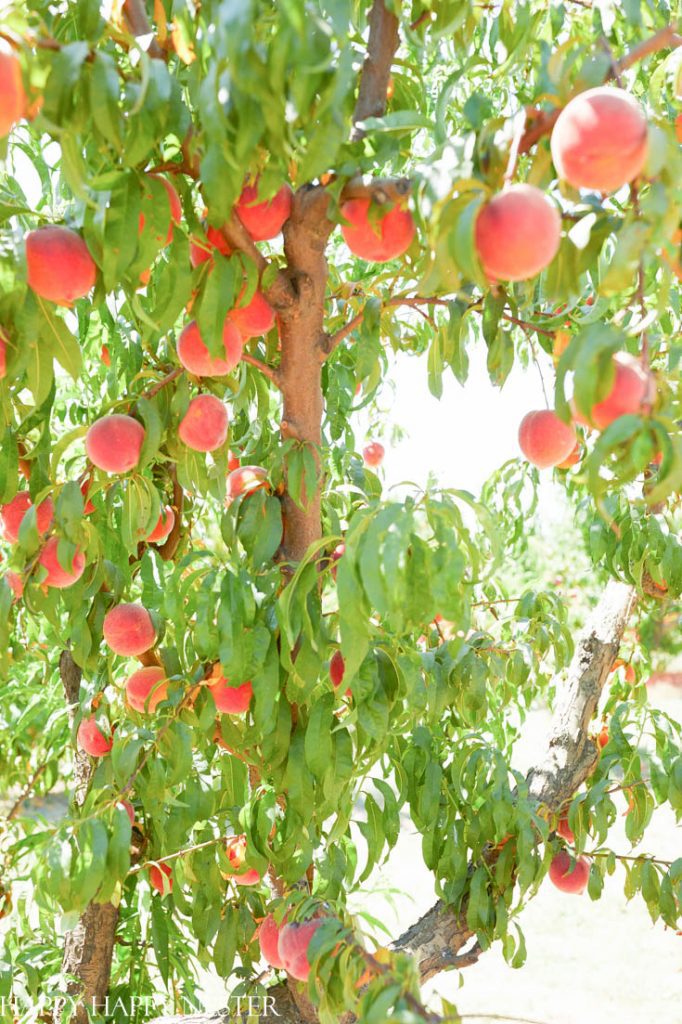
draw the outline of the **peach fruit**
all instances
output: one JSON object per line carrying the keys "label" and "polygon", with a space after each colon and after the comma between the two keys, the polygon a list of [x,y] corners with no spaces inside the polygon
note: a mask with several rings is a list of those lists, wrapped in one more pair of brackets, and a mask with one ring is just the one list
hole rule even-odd
{"label": "peach fruit", "polygon": [[7,42],[0,40],[0,137],[6,136],[15,124],[24,116],[26,105],[26,97],[23,85],[21,67],[16,55]]}
{"label": "peach fruit", "polygon": [[378,468],[382,463],[384,458],[385,452],[384,446],[378,442],[372,442],[363,448],[363,459],[366,465],[372,468]]}
{"label": "peach fruit", "polygon": [[[0,509],[0,517],[2,521],[4,539],[10,543],[17,543],[20,527],[25,515],[32,507],[29,491],[19,491],[11,501]],[[36,522],[38,533],[42,535],[46,533],[52,524],[54,511],[52,499],[48,497],[37,506],[36,513]]]}
{"label": "peach fruit", "polygon": [[273,915],[269,913],[260,924],[258,931],[258,936],[262,958],[271,966],[277,969],[284,969],[284,964],[279,955],[278,947],[279,939],[284,923],[278,926]]}
{"label": "peach fruit", "polygon": [[540,469],[556,466],[570,456],[576,444],[576,437],[574,427],[559,419],[554,412],[546,410],[528,412],[520,424],[518,437],[521,450],[526,459]]}
{"label": "peach fruit", "polygon": [[96,278],[96,266],[83,239],[75,232],[63,226],[44,226],[28,233],[25,241],[28,284],[36,294],[59,305],[70,306],[75,300],[85,296],[93,288]]}
{"label": "peach fruit", "polygon": [[223,445],[227,437],[229,419],[227,409],[219,399],[209,394],[201,394],[192,399],[184,416],[179,425],[178,434],[181,441],[190,448],[196,451],[207,452],[215,451]]}
{"label": "peach fruit", "polygon": [[678,142],[682,143],[682,113],[677,115],[675,122],[675,131]]}
{"label": "peach fruit", "polygon": [[167,699],[168,695],[165,672],[160,666],[149,666],[137,670],[129,677],[126,683],[126,699],[129,706],[140,713],[151,713],[155,711],[158,705]]}
{"label": "peach fruit", "polygon": [[569,825],[567,816],[562,816],[559,820],[556,830],[557,834],[571,843],[574,843],[575,839],[575,835]]}
{"label": "peach fruit", "polygon": [[272,329],[275,321],[275,314],[273,309],[260,291],[256,291],[247,305],[237,306],[230,311],[229,318],[239,332],[244,341],[266,334]]}
{"label": "peach fruit", "polygon": [[196,376],[223,376],[233,371],[241,359],[243,350],[243,339],[236,326],[227,318],[224,323],[222,337],[224,349],[224,356],[212,356],[203,341],[196,321],[191,321],[183,330],[178,338],[177,347],[178,359],[184,368]]}
{"label": "peach fruit", "polygon": [[151,887],[163,896],[171,893],[173,888],[172,868],[167,863],[153,864],[149,870],[149,880]]}
{"label": "peach fruit", "polygon": [[244,868],[246,859],[246,835],[228,837],[226,841],[226,852],[230,865],[234,868],[234,872],[222,872],[224,878],[234,881],[237,885],[250,886],[260,884],[260,875],[255,868]]}
{"label": "peach fruit", "polygon": [[98,758],[105,756],[112,749],[113,743],[113,739],[104,735],[97,723],[95,716],[93,715],[82,720],[77,731],[77,740],[79,748],[86,753],[93,757]]}
{"label": "peach fruit", "polygon": [[42,551],[39,558],[39,564],[47,570],[47,576],[43,581],[42,585],[57,589],[64,589],[74,584],[82,576],[85,566],[85,557],[82,552],[76,551],[73,556],[70,569],[65,569],[60,563],[57,555],[59,543],[59,538],[54,536],[49,538]]}
{"label": "peach fruit", "polygon": [[580,444],[577,440],[572,451],[566,459],[556,465],[556,469],[568,469],[580,462],[581,456],[581,448]]}
{"label": "peach fruit", "polygon": [[166,506],[162,511],[155,527],[146,539],[148,543],[162,543],[167,539],[171,532],[175,523],[175,514],[173,510],[170,506]]}
{"label": "peach fruit", "polygon": [[348,223],[341,226],[342,234],[347,245],[353,254],[369,262],[387,262],[403,254],[409,247],[415,235],[415,225],[411,213],[399,204],[392,206],[384,215],[380,209],[376,220],[370,218],[370,198],[359,198],[346,201],[341,207],[341,214]]}
{"label": "peach fruit", "polygon": [[98,468],[109,473],[122,474],[134,469],[138,464],[145,435],[144,426],[132,417],[125,414],[112,414],[100,418],[91,425],[86,436],[85,447],[89,459]]}
{"label": "peach fruit", "polygon": [[337,688],[342,684],[345,672],[345,662],[342,654],[340,650],[336,650],[330,660],[329,671],[330,678],[334,687]]}
{"label": "peach fruit", "polygon": [[248,710],[253,694],[252,685],[250,681],[238,686],[231,686],[222,674],[208,685],[217,709],[220,713],[241,714]]}
{"label": "peach fruit", "polygon": [[253,240],[260,241],[272,239],[280,233],[291,212],[292,200],[292,192],[288,185],[282,186],[272,199],[258,202],[258,182],[253,185],[248,185],[244,187],[235,208],[237,215]]}
{"label": "peach fruit", "polygon": [[593,406],[587,419],[575,406],[573,411],[576,421],[604,430],[608,425],[623,415],[640,413],[645,405],[655,399],[655,385],[653,379],[634,356],[628,353],[617,353],[613,358],[615,373],[612,388],[606,397]]}
{"label": "peach fruit", "polygon": [[1,328],[0,330],[0,379],[5,378],[7,371],[7,339]]}
{"label": "peach fruit", "polygon": [[549,870],[549,878],[557,888],[566,893],[577,894],[584,892],[589,880],[590,867],[588,861],[580,856],[576,861],[567,851],[562,850],[553,858]]}
{"label": "peach fruit", "polygon": [[301,922],[289,922],[281,929],[278,944],[278,955],[287,973],[299,981],[307,981],[310,973],[310,963],[308,957],[308,949],[313,935],[323,922],[323,918],[317,918]]}
{"label": "peach fruit", "polygon": [[130,821],[132,827],[135,823],[135,813],[133,805],[127,800],[124,799],[118,802],[117,806],[122,808],[126,813]]}
{"label": "peach fruit", "polygon": [[551,263],[559,249],[561,230],[561,218],[555,205],[541,190],[531,185],[517,184],[504,189],[483,206],[475,221],[475,247],[485,275],[491,281],[520,281],[534,277]]}
{"label": "peach fruit", "polygon": [[212,250],[217,249],[223,256],[229,256],[232,251],[221,230],[212,226],[208,226],[205,230],[206,236],[206,240],[195,238],[190,240],[190,260],[192,267],[196,267],[205,262],[212,259]]}
{"label": "peach fruit", "polygon": [[113,653],[124,656],[137,656],[149,650],[154,646],[156,639],[156,631],[149,611],[141,605],[134,603],[123,603],[114,607],[105,615],[103,623],[103,635],[105,641]]}
{"label": "peach fruit", "polygon": [[646,161],[648,133],[646,119],[640,106],[634,98],[620,88],[603,86],[584,91],[572,99],[561,112],[553,129],[551,140],[552,157],[559,176],[574,187],[609,192],[614,192],[640,175]]}
{"label": "peach fruit", "polygon": [[14,595],[15,599],[19,600],[23,597],[24,587],[24,583],[22,577],[18,574],[9,570],[6,574],[7,581]]}
{"label": "peach fruit", "polygon": [[[163,234],[155,236],[155,240],[160,248],[171,243],[173,234],[173,225],[181,223],[182,211],[180,199],[173,185],[164,177],[158,174],[149,174],[148,177],[160,182],[164,187],[167,197],[167,228]],[[155,202],[155,194],[150,190],[145,190],[142,196],[138,224],[138,233],[142,234],[145,224],[145,210],[149,211]]]}
{"label": "peach fruit", "polygon": [[268,488],[267,471],[261,466],[240,466],[228,473],[227,482],[227,499],[231,501],[244,494],[249,494],[261,488]]}
{"label": "peach fruit", "polygon": [[84,515],[88,515],[95,511],[95,506],[89,498],[89,493],[91,484],[91,480],[89,478],[81,482],[80,489],[84,502]]}
{"label": "peach fruit", "polygon": [[602,749],[608,744],[609,740],[609,732],[607,727],[603,726],[597,738],[597,743],[600,749]]}
{"label": "peach fruit", "polygon": [[107,345],[103,344],[101,347],[100,355],[100,359],[103,364],[107,367],[111,367],[111,360],[110,351]]}

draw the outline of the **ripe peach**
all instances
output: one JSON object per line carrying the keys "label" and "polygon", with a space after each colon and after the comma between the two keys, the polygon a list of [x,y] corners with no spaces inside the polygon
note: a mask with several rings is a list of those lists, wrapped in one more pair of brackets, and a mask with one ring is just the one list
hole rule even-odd
{"label": "ripe peach", "polygon": [[682,143],[682,113],[677,115],[675,122],[675,131],[678,142]]}
{"label": "ripe peach", "polygon": [[[5,540],[12,544],[17,542],[21,524],[26,514],[32,506],[29,491],[19,491],[11,501],[0,508],[0,516],[3,526],[3,533]],[[47,497],[36,508],[36,522],[38,533],[42,535],[48,531],[53,521],[54,506],[51,498]]]}
{"label": "ripe peach", "polygon": [[617,353],[613,358],[615,369],[614,381],[610,392],[604,399],[593,406],[588,419],[575,407],[573,411],[576,421],[604,430],[608,425],[623,415],[640,413],[645,404],[655,399],[655,385],[652,378],[635,357],[628,353]]}
{"label": "ripe peach", "polygon": [[[167,222],[167,230],[163,233],[154,237],[160,248],[171,243],[173,234],[173,224],[180,224],[182,216],[182,206],[178,195],[173,185],[164,177],[158,174],[149,174],[148,177],[160,182],[163,186],[167,195],[167,207],[168,211]],[[141,199],[141,207],[138,222],[138,234],[142,234],[145,224],[145,210],[150,211],[156,201],[154,193],[150,190],[145,190]]]}
{"label": "ripe peach", "polygon": [[581,448],[580,444],[577,440],[573,450],[566,459],[556,465],[556,469],[568,469],[580,462],[581,456]]}
{"label": "ripe peach", "polygon": [[569,825],[567,816],[564,816],[559,819],[556,830],[557,834],[571,843],[574,843],[575,839],[575,835]]}
{"label": "ripe peach", "polygon": [[603,726],[598,736],[597,741],[599,748],[602,749],[608,744],[609,740],[609,732],[607,727]]}
{"label": "ripe peach", "polygon": [[565,423],[557,417],[555,413],[547,410],[529,412],[523,419],[519,428],[519,444],[523,454],[529,462],[541,469],[556,466],[571,454],[577,441],[573,426]]}
{"label": "ripe peach", "polygon": [[257,490],[268,486],[267,471],[261,466],[240,466],[228,473],[227,482],[227,498],[229,502],[244,494],[250,494]]}
{"label": "ripe peach", "polygon": [[19,458],[18,465],[19,473],[23,476],[25,480],[30,480],[31,474],[31,463],[28,459]]}
{"label": "ripe peach", "polygon": [[164,896],[171,893],[173,888],[172,868],[167,863],[153,864],[149,870],[149,880],[151,887]]}
{"label": "ripe peach", "polygon": [[277,969],[284,969],[284,964],[279,956],[278,947],[279,938],[284,924],[278,926],[273,915],[269,914],[263,919],[258,929],[258,936],[262,958],[271,966]]}
{"label": "ripe peach", "polygon": [[101,362],[106,366],[109,367],[111,366],[111,358],[109,349],[107,345],[103,344],[101,348],[100,355]]}
{"label": "ripe peach", "polygon": [[504,189],[483,206],[475,221],[475,247],[485,275],[491,281],[519,281],[534,277],[551,263],[560,247],[561,219],[555,204],[539,189],[528,184],[517,184]]}
{"label": "ripe peach", "polygon": [[183,330],[178,338],[177,347],[178,359],[185,369],[197,376],[223,376],[233,371],[241,359],[243,350],[243,338],[228,316],[224,323],[222,336],[225,356],[212,356],[203,341],[196,321],[191,321]]}
{"label": "ripe peach", "polygon": [[310,964],[307,953],[313,935],[323,922],[324,918],[317,918],[301,922],[289,922],[281,929],[278,944],[278,955],[287,973],[299,981],[307,981],[310,973]]}
{"label": "ripe peach", "polygon": [[[624,676],[625,682],[631,685],[634,685],[636,681],[636,674],[634,666],[629,662],[625,667]],[[663,585],[655,584],[659,590],[663,590],[668,589]]]}
{"label": "ripe peach", "polygon": [[141,605],[133,603],[123,603],[114,607],[105,615],[103,623],[103,634],[105,642],[115,654],[126,656],[137,656],[149,650],[154,646],[156,639],[156,631],[149,611]]}
{"label": "ripe peach", "polygon": [[15,124],[24,116],[26,104],[26,97],[23,85],[20,63],[11,47],[4,40],[0,40],[0,137],[6,136]]}
{"label": "ripe peach", "polygon": [[337,566],[336,564],[344,554],[346,548],[345,543],[341,542],[334,549],[331,555],[331,570],[333,578],[336,579],[337,571]]}
{"label": "ripe peach", "polygon": [[166,506],[161,512],[158,522],[146,539],[148,543],[162,543],[167,539],[172,530],[175,523],[175,514],[173,510],[170,506]]}
{"label": "ripe peach", "polygon": [[386,262],[396,258],[406,252],[413,240],[415,233],[415,225],[411,213],[397,203],[384,214],[380,208],[374,220],[374,210],[370,219],[371,200],[367,198],[359,198],[346,201],[341,207],[341,214],[348,223],[341,226],[342,234],[347,245],[353,254],[369,262]]}
{"label": "ripe peach", "polygon": [[150,666],[139,669],[130,676],[126,683],[126,698],[129,706],[140,713],[151,713],[155,711],[158,705],[168,698],[168,687],[164,681],[166,677],[163,669],[158,666]]}
{"label": "ripe peach", "polygon": [[18,574],[9,570],[6,574],[6,578],[9,585],[13,592],[15,599],[19,600],[23,597],[24,587],[24,583],[22,577]]}
{"label": "ripe peach", "polygon": [[211,693],[218,711],[222,713],[235,714],[241,714],[248,710],[253,695],[252,684],[248,681],[241,685],[231,686],[221,673],[208,687]]}
{"label": "ripe peach", "polygon": [[256,291],[248,304],[244,306],[236,306],[229,314],[230,319],[241,335],[244,341],[269,333],[275,322],[275,314],[273,309],[260,291]]}
{"label": "ripe peach", "polygon": [[234,872],[222,872],[224,878],[234,881],[237,885],[250,886],[260,884],[260,875],[255,868],[244,868],[246,859],[246,835],[228,837],[226,841],[226,852],[230,865],[234,868]]}
{"label": "ripe peach", "polygon": [[95,507],[91,500],[88,497],[91,484],[91,480],[86,478],[80,486],[81,493],[84,500],[84,515],[88,515],[95,511]]}
{"label": "ripe peach", "polygon": [[372,442],[363,448],[363,459],[366,465],[372,468],[378,468],[382,463],[384,458],[385,452],[384,446],[378,442]]}
{"label": "ripe peach", "polygon": [[0,380],[6,376],[7,368],[7,340],[4,332],[0,328]]}
{"label": "ripe peach", "polygon": [[566,850],[561,850],[552,860],[549,871],[549,878],[557,888],[566,893],[579,894],[583,892],[588,884],[590,869],[588,861],[581,856],[575,861]]}
{"label": "ripe peach", "polygon": [[254,241],[260,241],[272,239],[280,233],[284,224],[291,214],[292,192],[288,185],[282,186],[272,199],[262,202],[258,202],[258,183],[254,184],[245,186],[235,207],[235,211],[244,226]]}
{"label": "ripe peach", "polygon": [[212,259],[212,250],[217,249],[223,256],[229,256],[232,251],[221,230],[212,226],[208,226],[205,230],[206,234],[206,240],[196,238],[190,240],[190,260],[192,267],[196,267],[205,262]]}
{"label": "ripe peach", "polygon": [[180,440],[186,445],[196,451],[209,452],[216,450],[224,444],[227,437],[229,419],[227,409],[219,399],[209,394],[201,394],[192,399],[178,429]]}
{"label": "ripe peach", "polygon": [[130,416],[123,414],[112,414],[100,418],[91,425],[86,436],[85,446],[88,457],[93,464],[106,472],[119,474],[128,472],[136,467],[139,461],[143,442],[145,437],[145,430],[141,423]]}
{"label": "ripe peach", "polygon": [[77,299],[86,296],[94,285],[96,278],[96,266],[83,239],[75,232],[63,226],[46,226],[30,232],[25,239],[28,284],[38,295],[59,305],[69,306]]}
{"label": "ripe peach", "polygon": [[329,671],[330,678],[334,687],[337,688],[342,684],[345,672],[345,662],[342,654],[340,650],[336,650],[330,660]]}
{"label": "ripe peach", "polygon": [[235,455],[230,451],[228,454],[228,462],[227,464],[228,472],[232,473],[231,472],[240,467],[241,463],[239,457]]}
{"label": "ripe peach", "polygon": [[112,749],[113,743],[113,739],[104,735],[97,723],[95,716],[93,715],[82,720],[77,731],[77,741],[80,749],[91,756],[97,758],[105,756]]}
{"label": "ripe peach", "polygon": [[42,550],[38,563],[47,570],[47,576],[43,581],[43,585],[57,589],[63,589],[72,585],[82,576],[85,566],[85,557],[82,552],[76,551],[73,556],[70,570],[63,568],[58,559],[57,553],[59,544],[59,538],[53,535],[47,542]]}
{"label": "ripe peach", "polygon": [[553,130],[551,140],[552,157],[559,176],[574,187],[609,192],[615,191],[638,176],[643,169],[647,156],[647,122],[643,112],[636,100],[622,89],[602,85],[581,93],[569,102],[559,115]]}

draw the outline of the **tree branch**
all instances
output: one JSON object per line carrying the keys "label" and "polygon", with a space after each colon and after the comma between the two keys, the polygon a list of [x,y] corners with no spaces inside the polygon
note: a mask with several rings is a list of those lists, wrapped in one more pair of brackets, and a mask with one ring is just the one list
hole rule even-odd
{"label": "tree branch", "polygon": [[122,12],[131,32],[136,38],[152,36],[147,52],[152,58],[165,59],[166,54],[155,35],[147,16],[144,0],[124,0]]}
{"label": "tree branch", "polygon": [[383,0],[374,0],[368,19],[370,28],[367,55],[362,69],[357,100],[353,116],[353,129],[350,141],[359,141],[366,135],[365,130],[359,127],[359,123],[372,116],[381,116],[385,110],[392,62],[399,44],[399,25],[397,17],[388,11]]}
{"label": "tree branch", "polygon": [[244,352],[241,359],[246,363],[256,368],[279,389],[281,390],[278,370],[268,365],[256,357],[248,353]]}

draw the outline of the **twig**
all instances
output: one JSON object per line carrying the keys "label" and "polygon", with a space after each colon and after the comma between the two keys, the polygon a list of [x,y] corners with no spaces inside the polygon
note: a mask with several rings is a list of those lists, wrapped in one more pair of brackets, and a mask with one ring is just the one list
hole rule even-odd
{"label": "twig", "polygon": [[399,23],[397,17],[387,9],[383,0],[374,0],[369,16],[369,27],[368,52],[362,69],[357,100],[353,116],[353,128],[350,141],[360,141],[367,133],[358,124],[371,116],[381,116],[385,110],[392,62],[399,43]]}
{"label": "twig", "polygon": [[38,767],[20,795],[10,809],[6,816],[7,821],[13,820],[17,815],[22,805],[32,791],[36,783],[43,774],[47,768],[49,763],[45,762]]}
{"label": "twig", "polygon": [[147,51],[152,58],[165,59],[167,55],[154,34],[147,16],[143,0],[125,0],[122,7],[122,12],[127,22],[131,32],[136,37],[153,36]]}
{"label": "twig", "polygon": [[242,360],[246,363],[256,368],[280,390],[281,388],[278,370],[268,365],[256,357],[246,352],[242,354]]}
{"label": "twig", "polygon": [[170,383],[182,374],[183,370],[183,367],[177,367],[171,371],[163,378],[155,384],[141,397],[152,398]]}
{"label": "twig", "polygon": [[168,560],[173,558],[177,550],[183,535],[183,522],[182,518],[184,505],[184,492],[179,482],[175,465],[171,464],[169,472],[173,483],[173,506],[175,517],[172,529],[165,542],[158,548],[161,559]]}

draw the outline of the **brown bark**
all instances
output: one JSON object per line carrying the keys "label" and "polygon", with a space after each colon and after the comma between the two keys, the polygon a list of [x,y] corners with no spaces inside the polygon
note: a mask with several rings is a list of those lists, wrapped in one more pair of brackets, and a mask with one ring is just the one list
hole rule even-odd
{"label": "brown bark", "polygon": [[[73,1020],[78,1024],[88,1024],[88,1008],[95,1010],[103,1005],[108,991],[118,916],[118,908],[109,903],[102,904],[90,903],[83,913],[74,929],[65,936],[62,973],[71,978],[67,984],[67,995],[78,1003]],[[68,651],[62,651],[59,667],[70,719],[72,723],[78,706],[81,672]],[[93,771],[91,759],[78,749],[75,754],[73,799],[76,807],[80,808],[85,800]],[[63,1005],[56,1004],[53,1019],[55,1024],[60,1024],[65,1009]]]}
{"label": "brown bark", "polygon": [[374,0],[368,19],[370,27],[367,56],[363,66],[353,120],[352,142],[363,138],[366,132],[357,125],[368,117],[384,115],[392,62],[399,43],[399,23],[397,17],[388,11],[383,0]]}

